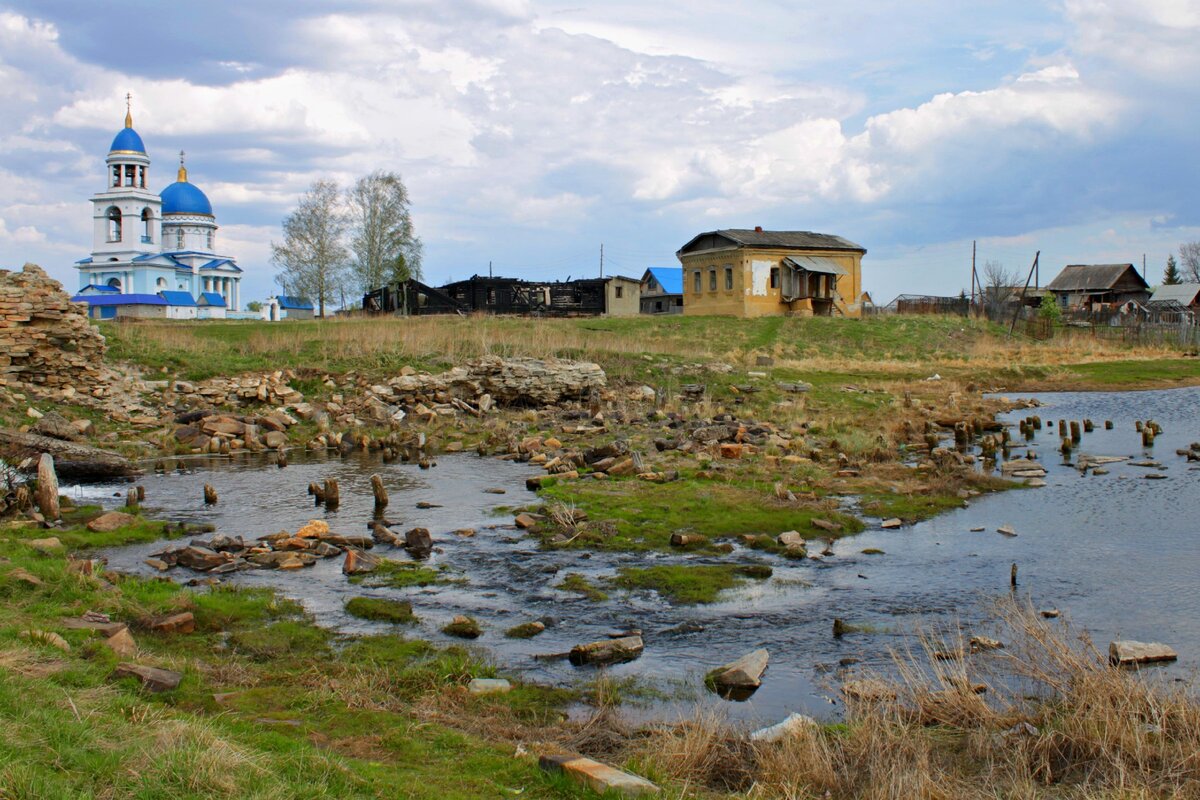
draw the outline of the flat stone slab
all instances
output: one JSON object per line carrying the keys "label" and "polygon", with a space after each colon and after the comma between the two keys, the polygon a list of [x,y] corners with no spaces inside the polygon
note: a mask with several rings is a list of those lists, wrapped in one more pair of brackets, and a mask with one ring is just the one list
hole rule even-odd
{"label": "flat stone slab", "polygon": [[509,681],[505,679],[474,678],[469,682],[467,688],[470,693],[479,695],[488,694],[506,693],[510,691],[512,687]]}
{"label": "flat stone slab", "polygon": [[744,655],[735,661],[718,668],[708,674],[713,683],[720,687],[735,688],[756,688],[761,685],[761,676],[767,667],[769,659],[769,653],[764,647]]}
{"label": "flat stone slab", "polygon": [[587,758],[576,756],[543,755],[539,759],[539,766],[546,772],[565,774],[575,782],[587,786],[597,793],[611,792],[620,796],[629,797],[658,794],[661,790],[656,785],[643,778]]}
{"label": "flat stone slab", "polygon": [[571,650],[568,657],[571,664],[578,666],[588,664],[614,663],[633,660],[642,654],[644,647],[642,636],[634,635],[589,643],[575,646]]}
{"label": "flat stone slab", "polygon": [[774,725],[757,730],[751,733],[749,737],[751,741],[772,743],[779,741],[802,730],[817,727],[818,723],[809,716],[797,713],[792,713],[782,721]]}
{"label": "flat stone slab", "polygon": [[887,519],[881,522],[881,528],[886,529],[896,529],[902,527],[903,523],[900,518],[890,518],[892,519]]}
{"label": "flat stone slab", "polygon": [[108,638],[127,628],[127,624],[123,622],[91,620],[78,618],[60,620],[58,624],[62,627],[75,630],[92,630]]}
{"label": "flat stone slab", "polygon": [[141,665],[130,662],[121,662],[111,675],[115,678],[136,677],[148,689],[155,692],[169,691],[178,687],[183,677],[181,673],[163,669]]}
{"label": "flat stone slab", "polygon": [[1147,663],[1170,662],[1176,661],[1178,657],[1176,652],[1169,646],[1159,643],[1146,643],[1128,640],[1112,641],[1109,646],[1109,657],[1112,664],[1119,666],[1128,666]]}

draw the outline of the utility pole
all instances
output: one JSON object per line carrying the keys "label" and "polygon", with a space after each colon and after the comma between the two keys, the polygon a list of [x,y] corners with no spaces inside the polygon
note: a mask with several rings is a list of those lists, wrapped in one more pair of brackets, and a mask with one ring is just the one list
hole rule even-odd
{"label": "utility pole", "polygon": [[974,312],[976,301],[977,274],[976,267],[976,250],[977,242],[973,239],[972,248],[972,260],[971,264],[972,268],[971,297],[971,311]]}
{"label": "utility pole", "polygon": [[493,267],[492,262],[493,261],[489,260],[489,278],[493,277]]}
{"label": "utility pole", "polygon": [[604,246],[601,242],[600,249],[600,261],[599,265],[600,269],[600,278],[604,278]]}
{"label": "utility pole", "polygon": [[1147,254],[1143,253],[1142,262],[1142,276],[1143,280],[1147,280],[1146,261],[1146,255]]}
{"label": "utility pole", "polygon": [[1009,335],[1011,336],[1015,330],[1015,326],[1021,314],[1025,298],[1030,282],[1039,269],[1040,251],[1037,251],[1028,276],[1019,298],[1019,302],[1010,327]]}

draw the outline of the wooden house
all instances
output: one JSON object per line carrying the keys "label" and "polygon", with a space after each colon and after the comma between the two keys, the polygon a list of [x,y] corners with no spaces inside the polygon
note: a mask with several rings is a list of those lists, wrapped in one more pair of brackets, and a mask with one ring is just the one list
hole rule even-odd
{"label": "wooden house", "polygon": [[1083,311],[1114,309],[1128,302],[1145,303],[1150,297],[1149,286],[1131,263],[1126,264],[1068,265],[1046,286],[1046,290],[1053,296],[1064,310]]}
{"label": "wooden house", "polygon": [[861,312],[861,260],[867,251],[862,246],[838,236],[804,231],[767,231],[759,227],[754,229],[722,229],[697,235],[677,252],[683,271],[684,313],[690,315],[712,314],[751,317],[778,315],[834,315],[859,316]]}
{"label": "wooden house", "polygon": [[681,268],[649,268],[643,275],[640,288],[641,306],[640,313],[645,314],[683,314],[683,272]]}

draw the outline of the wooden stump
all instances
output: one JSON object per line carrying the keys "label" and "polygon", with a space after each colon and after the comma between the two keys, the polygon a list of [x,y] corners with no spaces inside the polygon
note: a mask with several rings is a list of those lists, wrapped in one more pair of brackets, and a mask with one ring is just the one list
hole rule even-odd
{"label": "wooden stump", "polygon": [[389,500],[382,478],[378,473],[371,476],[371,484],[374,497],[376,510],[381,510],[387,507]]}
{"label": "wooden stump", "polygon": [[204,486],[204,500],[206,505],[215,505],[218,501],[218,496],[215,489],[212,485],[206,484]]}
{"label": "wooden stump", "polygon": [[335,479],[326,479],[324,486],[324,501],[325,505],[328,510],[335,510],[340,504],[340,493],[338,481]]}

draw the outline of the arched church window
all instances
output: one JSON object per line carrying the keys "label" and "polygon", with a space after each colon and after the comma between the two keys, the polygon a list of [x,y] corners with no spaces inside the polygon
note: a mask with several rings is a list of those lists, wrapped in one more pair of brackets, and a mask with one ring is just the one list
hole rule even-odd
{"label": "arched church window", "polygon": [[160,290],[165,290],[168,285],[167,279],[161,277],[156,280],[156,288]]}
{"label": "arched church window", "polygon": [[153,213],[149,208],[145,208],[141,215],[143,223],[143,233],[141,239],[143,243],[148,243],[152,242],[152,227]]}
{"label": "arched church window", "polygon": [[176,247],[181,250],[184,248],[184,244],[185,240],[184,230],[181,228],[176,231]]}
{"label": "arched church window", "polygon": [[122,221],[120,209],[111,206],[106,213],[108,229],[108,242],[118,242],[122,240]]}
{"label": "arched church window", "polygon": [[120,279],[116,278],[111,278],[106,285],[119,291],[121,290],[121,283]]}
{"label": "arched church window", "polygon": [[213,231],[209,230],[206,235],[206,239],[207,249],[212,250],[214,245],[214,236]]}
{"label": "arched church window", "polygon": [[120,165],[114,165],[112,168],[113,175],[112,176],[112,186],[116,187],[120,186],[121,176],[121,169]]}

